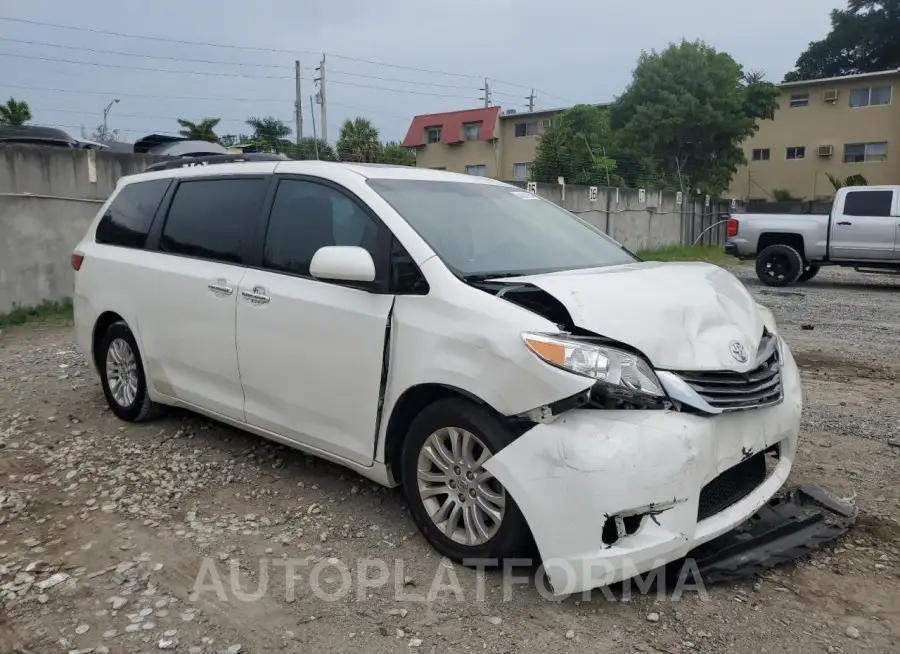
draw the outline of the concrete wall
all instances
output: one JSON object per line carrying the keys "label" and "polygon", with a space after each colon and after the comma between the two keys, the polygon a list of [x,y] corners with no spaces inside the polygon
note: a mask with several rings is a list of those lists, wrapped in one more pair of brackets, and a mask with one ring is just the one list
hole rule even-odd
{"label": "concrete wall", "polygon": [[0,312],[9,311],[15,305],[27,306],[72,296],[74,279],[70,261],[72,250],[84,235],[91,221],[122,175],[140,172],[161,157],[34,146],[0,146]]}
{"label": "concrete wall", "polygon": [[[74,279],[70,258],[73,249],[84,235],[91,221],[122,175],[138,173],[161,157],[30,146],[0,146],[0,312],[9,311],[15,305],[27,306],[72,296]],[[702,230],[717,221],[719,212],[730,210],[727,205],[705,207],[703,199],[694,198],[676,206],[675,194],[647,191],[645,201],[640,203],[636,189],[598,189],[596,200],[591,202],[589,187],[566,185],[538,184],[538,194],[576,213],[633,251],[691,243]],[[708,232],[701,242],[705,244],[722,243],[724,236],[724,224]]]}
{"label": "concrete wall", "polygon": [[[557,184],[537,184],[537,194],[578,215],[586,221],[602,230],[631,251],[660,249],[671,246],[690,245],[706,228],[713,227],[698,241],[706,246],[724,243],[725,225],[712,226],[721,220],[720,214],[731,212],[730,202],[715,203],[705,206],[705,197],[682,197],[682,204],[678,206],[676,193],[646,190],[644,202],[640,202],[639,189],[598,188],[596,200],[592,202],[590,198],[590,187],[570,185],[563,187]],[[527,182],[513,182],[520,187],[527,188]]]}

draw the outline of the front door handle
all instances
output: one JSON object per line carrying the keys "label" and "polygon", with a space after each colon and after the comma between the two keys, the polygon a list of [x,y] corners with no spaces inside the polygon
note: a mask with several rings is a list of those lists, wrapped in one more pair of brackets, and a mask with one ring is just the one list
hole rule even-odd
{"label": "front door handle", "polygon": [[208,288],[216,294],[219,294],[229,296],[233,294],[234,290],[232,287],[227,286],[222,283],[212,283],[208,284]]}
{"label": "front door handle", "polygon": [[242,290],[242,296],[253,303],[260,304],[268,303],[270,301],[270,297],[265,293],[265,289],[256,286],[252,291]]}
{"label": "front door handle", "polygon": [[852,222],[846,221],[841,221],[837,223],[837,225],[846,226],[852,225]]}

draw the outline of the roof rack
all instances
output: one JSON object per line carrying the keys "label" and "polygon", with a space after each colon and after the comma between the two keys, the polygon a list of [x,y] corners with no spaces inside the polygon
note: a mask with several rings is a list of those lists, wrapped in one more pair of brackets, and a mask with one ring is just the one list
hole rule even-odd
{"label": "roof rack", "polygon": [[150,172],[182,168],[229,163],[272,161],[286,161],[290,159],[284,155],[265,153],[248,153],[244,154],[224,154],[184,157],[156,163],[147,167],[144,172]]}

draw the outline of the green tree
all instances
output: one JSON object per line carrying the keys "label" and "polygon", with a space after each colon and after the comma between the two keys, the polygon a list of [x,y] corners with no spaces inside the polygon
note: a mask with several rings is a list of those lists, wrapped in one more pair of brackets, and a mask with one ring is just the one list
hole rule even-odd
{"label": "green tree", "polygon": [[28,103],[24,101],[18,101],[11,97],[7,103],[0,106],[0,125],[17,126],[23,125],[32,119],[32,115]]}
{"label": "green tree", "polygon": [[760,119],[773,119],[777,104],[778,89],[771,82],[747,81],[741,66],[730,57],[701,42],[683,42],[671,45],[661,52],[642,53],[630,84],[610,109],[612,126],[619,131],[620,141],[633,151],[656,163],[667,178],[676,179],[683,189],[693,188],[715,196],[724,192],[738,166],[746,161],[740,144],[758,130]]}
{"label": "green tree", "polygon": [[283,121],[270,116],[268,117],[251,117],[245,122],[254,130],[250,140],[261,150],[281,154],[288,151],[295,146],[288,140],[292,133],[291,127]]}
{"label": "green tree", "polygon": [[211,118],[207,117],[196,123],[183,119],[176,119],[181,128],[180,132],[181,136],[191,140],[197,140],[215,143],[219,143],[219,137],[215,134],[214,130],[221,120],[220,118]]}
{"label": "green tree", "polygon": [[379,162],[389,164],[408,166],[416,166],[416,157],[414,151],[396,142],[391,141],[383,144],[380,154]]}
{"label": "green tree", "polygon": [[849,0],[846,10],[832,10],[831,15],[831,30],[823,39],[811,42],[797,60],[794,70],[785,75],[785,82],[833,77],[900,68],[900,0]]}
{"label": "green tree", "polygon": [[337,151],[341,161],[365,162],[370,163],[378,162],[381,154],[381,145],[378,131],[368,119],[358,117],[351,120],[345,120],[341,127],[337,144]]}
{"label": "green tree", "polygon": [[311,137],[305,137],[300,140],[299,145],[295,144],[284,153],[289,157],[299,160],[310,160],[337,161],[337,157],[333,147],[322,139],[315,139]]}
{"label": "green tree", "polygon": [[614,145],[614,136],[610,128],[609,116],[606,109],[591,105],[577,105],[553,117],[550,127],[540,136],[531,170],[532,181],[551,183],[556,183],[558,177],[563,176],[567,183],[605,186],[618,184],[620,180],[616,173],[616,161],[606,155]]}

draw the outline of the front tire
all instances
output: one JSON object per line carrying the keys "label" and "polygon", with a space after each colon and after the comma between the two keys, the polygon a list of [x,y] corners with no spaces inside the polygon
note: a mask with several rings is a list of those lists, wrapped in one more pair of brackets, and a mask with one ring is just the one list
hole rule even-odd
{"label": "front tire", "polygon": [[795,283],[804,271],[804,263],[803,258],[797,250],[790,246],[782,244],[775,244],[767,247],[759,253],[756,263],[756,272],[759,279],[764,285],[776,287],[785,287]]}
{"label": "front tire", "polygon": [[814,264],[810,264],[801,274],[798,278],[797,282],[805,282],[811,280],[820,271],[820,266]]}
{"label": "front tire", "polygon": [[482,465],[515,438],[514,434],[486,408],[464,399],[440,400],[425,408],[413,421],[403,445],[401,466],[403,487],[412,516],[423,535],[438,552],[454,561],[465,563],[464,559],[504,559],[524,557],[531,553],[533,540],[525,518],[516,503],[497,480]]}
{"label": "front tire", "polygon": [[157,413],[157,405],[151,401],[147,389],[147,384],[139,349],[131,331],[124,322],[117,322],[110,326],[101,341],[98,362],[103,390],[109,407],[118,418],[130,422],[140,422],[148,419]]}

